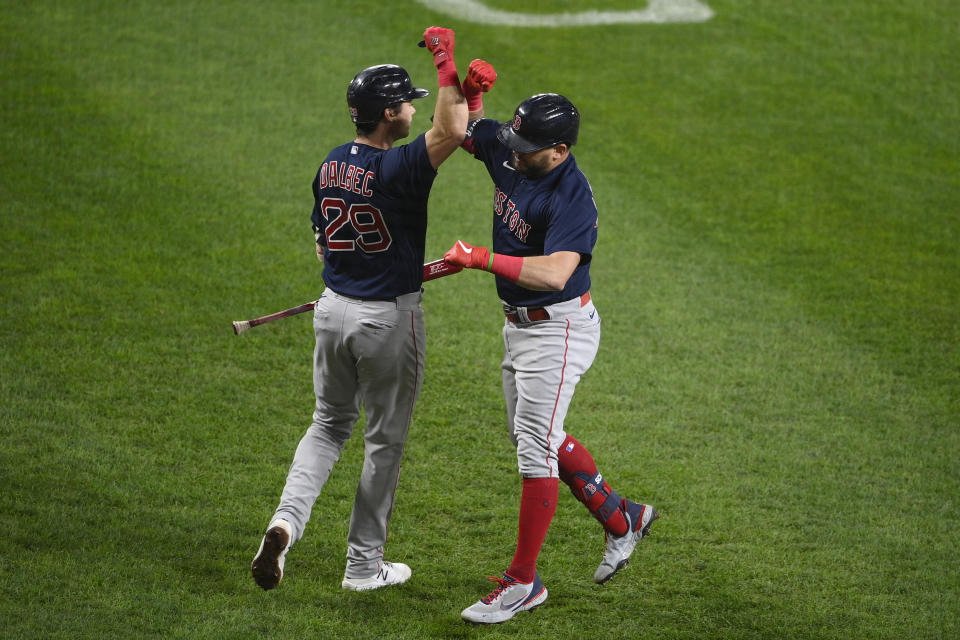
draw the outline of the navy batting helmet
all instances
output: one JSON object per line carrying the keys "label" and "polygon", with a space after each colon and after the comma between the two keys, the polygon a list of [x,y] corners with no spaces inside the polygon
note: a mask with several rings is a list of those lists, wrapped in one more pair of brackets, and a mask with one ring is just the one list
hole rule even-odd
{"label": "navy batting helmet", "polygon": [[396,65],[386,64],[369,67],[363,70],[354,77],[347,89],[347,99],[352,121],[358,125],[368,125],[378,123],[382,117],[384,109],[392,105],[429,95],[429,90],[413,87],[410,76],[404,68]]}
{"label": "navy batting helmet", "polygon": [[571,146],[575,144],[578,136],[580,115],[578,111],[571,101],[561,95],[553,93],[545,93],[532,96],[521,103],[516,110],[512,122],[502,124],[498,131],[498,139],[509,148],[519,153],[528,153],[563,143]]}

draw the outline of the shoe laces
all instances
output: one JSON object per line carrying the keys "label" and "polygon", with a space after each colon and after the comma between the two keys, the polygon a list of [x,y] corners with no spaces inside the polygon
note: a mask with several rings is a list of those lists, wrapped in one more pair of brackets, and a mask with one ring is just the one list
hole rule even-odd
{"label": "shoe laces", "polygon": [[496,576],[488,576],[489,581],[498,583],[497,588],[486,596],[481,598],[481,602],[488,605],[497,599],[501,597],[504,591],[517,582],[511,578]]}

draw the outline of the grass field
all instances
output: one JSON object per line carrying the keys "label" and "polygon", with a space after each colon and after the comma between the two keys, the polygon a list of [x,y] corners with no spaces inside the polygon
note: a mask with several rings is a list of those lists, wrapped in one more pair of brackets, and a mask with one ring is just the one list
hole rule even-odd
{"label": "grass field", "polygon": [[[411,1],[37,2],[0,4],[0,527],[0,638],[954,638],[960,636],[960,34],[960,6],[948,0],[807,2],[706,0],[716,16],[704,23],[509,29],[449,18]],[[229,323],[314,300],[321,287],[309,223],[311,179],[328,149],[353,137],[343,98],[348,80],[364,66],[389,61],[405,65],[418,85],[436,88],[431,59],[414,44],[433,23],[456,28],[459,67],[484,56],[501,74],[485,104],[489,115],[506,120],[520,100],[539,91],[562,91],[581,108],[583,123],[576,157],[593,185],[600,213],[592,294],[605,323],[600,355],[578,390],[566,427],[592,450],[601,470],[623,495],[655,504],[663,515],[624,573],[602,588],[590,580],[604,548],[599,526],[564,489],[538,565],[551,597],[541,609],[491,629],[466,626],[458,613],[490,589],[485,578],[507,568],[515,542],[519,484],[499,387],[501,316],[490,275],[471,272],[427,283],[428,371],[405,455],[387,554],[414,567],[413,579],[402,587],[364,594],[341,592],[347,523],[362,457],[362,439],[355,435],[318,502],[304,538],[290,554],[282,587],[265,593],[251,581],[248,568],[312,409],[310,320],[306,314],[234,336]],[[432,194],[427,258],[438,257],[457,237],[481,245],[489,240],[491,186],[481,164],[460,153],[442,168]],[[547,12],[533,0],[487,1],[500,10]],[[641,2],[551,4],[568,12],[590,6],[628,10]],[[419,102],[414,133],[426,130],[434,102]]]}

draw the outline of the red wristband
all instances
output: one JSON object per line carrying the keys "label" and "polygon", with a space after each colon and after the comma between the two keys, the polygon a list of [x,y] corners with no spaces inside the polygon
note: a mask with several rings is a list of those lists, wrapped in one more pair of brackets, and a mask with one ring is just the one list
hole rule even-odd
{"label": "red wristband", "polygon": [[469,94],[465,93],[467,104],[468,112],[474,112],[479,111],[483,109],[482,94],[483,93]]}
{"label": "red wristband", "polygon": [[523,264],[524,259],[521,257],[504,255],[499,253],[495,254],[491,253],[490,265],[487,270],[496,275],[515,283],[519,279]]}
{"label": "red wristband", "polygon": [[460,86],[460,82],[455,64],[452,58],[448,56],[437,66],[438,80],[438,87],[453,86]]}

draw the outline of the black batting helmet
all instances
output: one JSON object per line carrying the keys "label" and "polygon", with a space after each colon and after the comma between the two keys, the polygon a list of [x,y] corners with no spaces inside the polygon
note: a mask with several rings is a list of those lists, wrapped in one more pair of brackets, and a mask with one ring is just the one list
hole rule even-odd
{"label": "black batting helmet", "polygon": [[571,101],[561,95],[553,93],[536,94],[523,101],[516,110],[512,122],[502,124],[498,131],[498,139],[509,148],[519,153],[528,153],[563,143],[571,146],[575,144],[578,136],[580,115],[578,111]]}
{"label": "black batting helmet", "polygon": [[347,99],[352,121],[358,125],[369,125],[378,123],[382,117],[384,109],[392,105],[429,95],[429,90],[413,87],[411,79],[407,71],[398,65],[384,64],[366,68],[357,74],[347,88]]}

